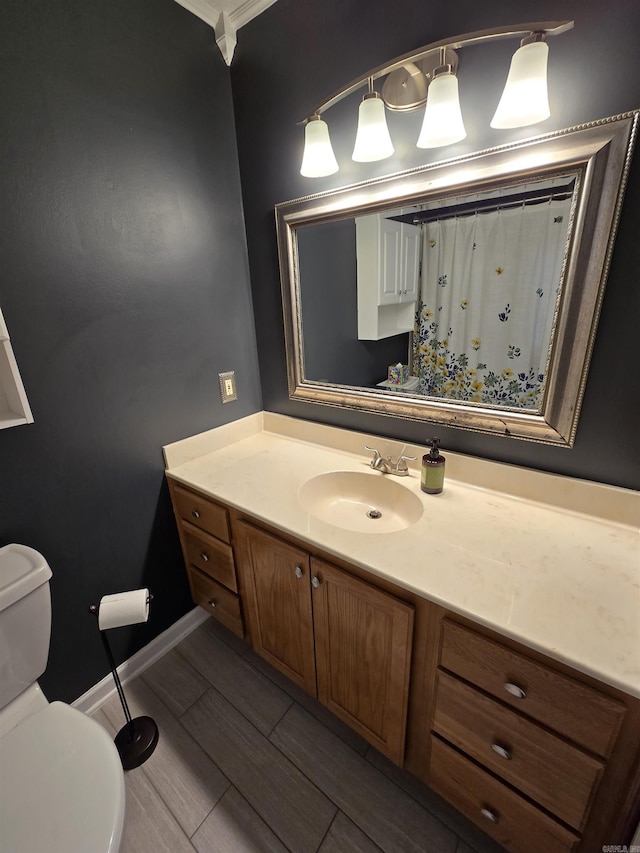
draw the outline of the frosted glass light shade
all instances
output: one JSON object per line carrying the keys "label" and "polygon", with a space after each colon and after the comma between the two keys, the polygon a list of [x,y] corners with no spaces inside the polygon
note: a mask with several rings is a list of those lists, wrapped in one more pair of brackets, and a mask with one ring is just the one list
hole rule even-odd
{"label": "frosted glass light shade", "polygon": [[550,116],[547,87],[547,74],[548,46],[543,40],[522,45],[513,55],[506,84],[495,114],[491,122],[491,127],[496,129],[522,127],[542,121]]}
{"label": "frosted glass light shade", "polygon": [[457,77],[451,72],[435,75],[428,88],[425,114],[420,134],[417,143],[418,148],[434,148],[452,144],[466,138],[466,133],[459,104],[458,83]]}
{"label": "frosted glass light shade", "polygon": [[386,120],[384,101],[378,96],[365,96],[360,105],[359,110],[358,126],[352,159],[358,162],[371,162],[384,159],[394,154],[394,148],[390,136]]}
{"label": "frosted glass light shade", "polygon": [[305,126],[305,144],[300,174],[305,177],[321,177],[330,175],[338,171],[339,167],[332,148],[327,124],[319,116],[310,119]]}

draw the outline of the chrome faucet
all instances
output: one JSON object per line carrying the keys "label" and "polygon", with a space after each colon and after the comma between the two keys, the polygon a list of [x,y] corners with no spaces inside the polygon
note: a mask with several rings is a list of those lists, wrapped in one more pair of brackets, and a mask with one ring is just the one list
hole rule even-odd
{"label": "chrome faucet", "polygon": [[370,462],[370,467],[375,470],[379,471],[384,474],[392,474],[398,476],[407,476],[409,472],[407,461],[413,461],[417,458],[415,457],[401,455],[396,462],[393,462],[391,456],[384,458],[376,448],[365,446],[365,449],[375,454]]}

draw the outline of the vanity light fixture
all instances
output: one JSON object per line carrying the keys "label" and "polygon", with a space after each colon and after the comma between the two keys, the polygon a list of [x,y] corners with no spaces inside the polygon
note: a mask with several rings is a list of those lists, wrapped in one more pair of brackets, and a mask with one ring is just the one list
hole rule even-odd
{"label": "vanity light fixture", "polygon": [[544,120],[550,116],[547,85],[547,65],[549,48],[544,39],[544,34],[538,32],[522,39],[520,46],[513,56],[504,90],[491,124],[492,128],[512,128],[530,125]]}
{"label": "vanity light fixture", "polygon": [[[357,162],[370,162],[387,158],[395,152],[386,123],[385,108],[395,111],[412,111],[426,105],[424,120],[417,144],[418,148],[434,148],[452,144],[466,138],[466,133],[458,99],[457,50],[469,45],[516,37],[521,39],[520,46],[513,56],[505,88],[490,126],[497,129],[521,127],[543,121],[550,116],[546,79],[548,51],[547,38],[569,31],[575,25],[573,21],[520,24],[475,32],[438,41],[399,57],[357,78],[317,106],[303,121],[305,125],[305,144],[301,172],[304,177],[323,177],[335,173],[339,167],[332,148],[327,124],[321,117],[324,112],[344,98],[365,85],[369,88],[360,105],[357,135],[352,157]],[[374,91],[374,81],[386,77],[381,94]]]}
{"label": "vanity light fixture", "polygon": [[428,87],[425,114],[420,134],[417,143],[417,148],[435,148],[455,143],[464,139],[467,135],[464,125],[459,101],[458,86],[458,81],[451,64],[446,63],[444,46],[441,50],[441,65],[434,69],[432,79]]}
{"label": "vanity light fixture", "polygon": [[359,108],[358,126],[352,158],[356,162],[372,162],[388,158],[395,152],[388,129],[385,112],[385,104],[381,96],[373,89],[373,79],[369,77],[369,92],[365,94]]}
{"label": "vanity light fixture", "polygon": [[321,118],[319,114],[313,114],[307,121],[305,128],[305,145],[303,159],[300,172],[303,177],[321,177],[335,173],[339,168],[331,143],[327,124]]}

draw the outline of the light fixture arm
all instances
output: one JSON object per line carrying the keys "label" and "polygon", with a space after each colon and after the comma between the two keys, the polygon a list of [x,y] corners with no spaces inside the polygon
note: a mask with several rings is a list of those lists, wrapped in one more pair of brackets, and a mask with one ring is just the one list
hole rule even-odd
{"label": "light fixture arm", "polygon": [[447,50],[447,46],[442,46],[438,49],[439,57],[439,63],[433,70],[433,75],[432,79],[440,74],[447,73],[454,73],[453,65],[447,62],[446,54]]}
{"label": "light fixture arm", "polygon": [[328,109],[363,86],[373,87],[373,82],[401,68],[414,65],[435,51],[448,48],[457,49],[473,44],[518,37],[522,39],[535,35],[537,41],[543,37],[559,35],[573,28],[575,21],[552,21],[503,26],[498,28],[473,32],[434,42],[401,56],[358,77],[312,109],[300,123],[305,123],[313,116],[319,116]]}

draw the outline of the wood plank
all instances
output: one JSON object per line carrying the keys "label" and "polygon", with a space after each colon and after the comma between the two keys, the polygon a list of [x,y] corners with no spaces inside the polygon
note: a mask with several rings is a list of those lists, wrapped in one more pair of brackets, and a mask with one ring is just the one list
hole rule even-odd
{"label": "wood plank", "polygon": [[134,770],[127,773],[126,823],[120,853],[193,853],[192,846],[145,773]]}
{"label": "wood plank", "polygon": [[454,853],[457,842],[456,835],[362,757],[358,755],[299,706],[294,705],[268,738],[370,838],[383,850],[407,853]]}
{"label": "wood plank", "polygon": [[[230,785],[229,781],[156,695],[141,679],[137,679],[126,686],[126,694],[132,717],[147,715],[156,721],[160,734],[158,744],[154,752],[141,768],[147,776],[187,836],[191,836]],[[124,723],[123,714],[118,697],[115,696],[102,707],[113,726],[120,729]]]}
{"label": "wood plank", "polygon": [[[126,802],[125,821],[121,845],[119,853],[193,853],[193,849],[187,837],[169,810],[149,779],[143,766],[125,773]],[[109,733],[113,737],[120,726],[114,727],[101,708],[93,716]]]}
{"label": "wood plank", "polygon": [[[399,767],[372,747],[369,747],[366,758],[370,763],[408,794],[450,829],[476,853],[504,853],[504,848],[492,839],[475,824],[432,789],[429,785],[422,782],[407,770]],[[428,765],[425,769],[425,776],[429,770]],[[456,852],[460,853],[460,843]]]}
{"label": "wood plank", "polygon": [[246,659],[255,667],[283,690],[296,702],[315,717],[320,722],[361,755],[365,755],[367,750],[371,749],[370,744],[347,724],[302,688],[295,684],[282,673],[275,668],[251,649],[246,655]]}
{"label": "wood plank", "polygon": [[240,655],[244,655],[251,651],[251,645],[247,638],[246,633],[244,638],[239,637],[233,632],[220,623],[218,620],[212,618],[203,623],[207,630],[214,634],[215,637]]}
{"label": "wood plank", "polygon": [[240,793],[231,786],[190,840],[198,853],[273,853],[287,853],[287,849],[283,845]]}
{"label": "wood plank", "polygon": [[320,848],[318,853],[380,853],[380,848],[361,830],[341,812],[338,812]]}
{"label": "wood plank", "polygon": [[217,638],[204,625],[180,642],[178,651],[190,664],[263,734],[268,735],[293,702],[290,697]]}
{"label": "wood plank", "polygon": [[148,669],[144,671],[141,677],[153,690],[177,718],[183,713],[210,687],[209,683],[173,648]]}
{"label": "wood plank", "polygon": [[219,693],[212,689],[197,701],[182,718],[182,723],[260,816],[287,847],[300,853],[310,853],[317,850],[337,811],[336,806],[299,770]]}

